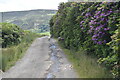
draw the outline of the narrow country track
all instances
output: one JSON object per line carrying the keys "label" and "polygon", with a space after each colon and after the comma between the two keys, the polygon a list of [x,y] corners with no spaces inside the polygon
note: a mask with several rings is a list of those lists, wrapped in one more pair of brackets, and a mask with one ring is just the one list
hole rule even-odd
{"label": "narrow country track", "polygon": [[7,71],[2,74],[2,77],[5,78],[76,78],[78,77],[71,64],[67,59],[62,50],[61,50],[56,42],[56,40],[52,39],[50,39],[49,41],[48,36],[44,36],[46,37],[37,38],[32,44],[26,52],[26,53],[23,58],[16,63],[15,66],[14,66]]}

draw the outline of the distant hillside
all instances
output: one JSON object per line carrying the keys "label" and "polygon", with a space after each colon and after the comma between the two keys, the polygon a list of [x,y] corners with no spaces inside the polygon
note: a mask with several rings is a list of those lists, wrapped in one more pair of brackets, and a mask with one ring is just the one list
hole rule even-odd
{"label": "distant hillside", "polygon": [[56,13],[56,10],[47,10],[37,9],[39,10],[35,10],[23,11],[17,11],[7,12],[3,12],[3,22],[7,22],[15,24],[19,26],[23,29],[26,30],[30,30],[34,32],[44,32],[49,31],[49,21],[52,16]]}

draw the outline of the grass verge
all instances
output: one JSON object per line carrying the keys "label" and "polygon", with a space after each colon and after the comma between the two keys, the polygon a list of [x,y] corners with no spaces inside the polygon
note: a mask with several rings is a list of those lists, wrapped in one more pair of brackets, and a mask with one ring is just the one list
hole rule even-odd
{"label": "grass verge", "polygon": [[79,77],[82,78],[112,78],[112,76],[108,70],[104,67],[100,65],[95,61],[98,60],[94,57],[86,55],[86,53],[82,50],[77,51],[77,52],[69,50],[64,48],[62,44],[59,42],[58,43],[59,45],[67,56],[68,60],[72,63],[74,68],[78,74]]}

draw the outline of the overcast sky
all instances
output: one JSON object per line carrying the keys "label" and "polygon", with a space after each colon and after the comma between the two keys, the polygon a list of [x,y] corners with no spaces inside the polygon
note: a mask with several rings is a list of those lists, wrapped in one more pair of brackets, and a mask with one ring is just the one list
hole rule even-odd
{"label": "overcast sky", "polygon": [[33,9],[57,9],[60,2],[66,2],[69,0],[0,0],[0,12],[13,11],[30,10]]}

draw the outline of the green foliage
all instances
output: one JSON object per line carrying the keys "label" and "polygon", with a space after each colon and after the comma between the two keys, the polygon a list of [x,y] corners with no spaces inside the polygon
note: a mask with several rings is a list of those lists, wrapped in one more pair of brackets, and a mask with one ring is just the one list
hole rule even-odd
{"label": "green foliage", "polygon": [[[90,2],[82,3],[68,2],[66,3],[61,3],[59,6],[58,12],[54,15],[50,21],[50,32],[53,37],[58,38],[56,37],[60,37],[64,38],[64,41],[60,42],[64,45],[64,47],[71,50],[75,50],[77,51],[82,48],[82,49],[88,53],[85,54],[97,56],[96,57],[98,58],[98,63],[104,64],[109,70],[111,70],[113,77],[118,77],[118,68],[115,68],[115,66],[118,66],[118,52],[119,46],[118,42],[120,42],[118,37],[115,37],[114,39],[110,36],[117,36],[119,33],[118,29],[120,22],[119,24],[120,18],[120,13],[119,11],[120,7],[119,2],[97,2],[96,3]],[[108,43],[111,45],[106,45],[106,43]]]}
{"label": "green foliage", "polygon": [[21,35],[23,30],[21,29],[17,26],[13,24],[7,23],[2,23],[0,24],[2,27],[2,47],[4,48],[12,45],[16,45],[20,43],[21,41]]}
{"label": "green foliage", "polygon": [[105,58],[102,59],[101,62],[106,62],[106,64],[113,66],[112,69],[112,73],[114,76],[118,76],[119,74],[118,69],[119,71],[120,65],[119,67],[119,62],[120,58],[119,60],[120,46],[120,32],[117,31],[120,31],[120,26],[119,29],[116,30],[114,35],[111,36],[112,39],[113,40],[106,44],[109,45],[112,50],[111,54]]}

